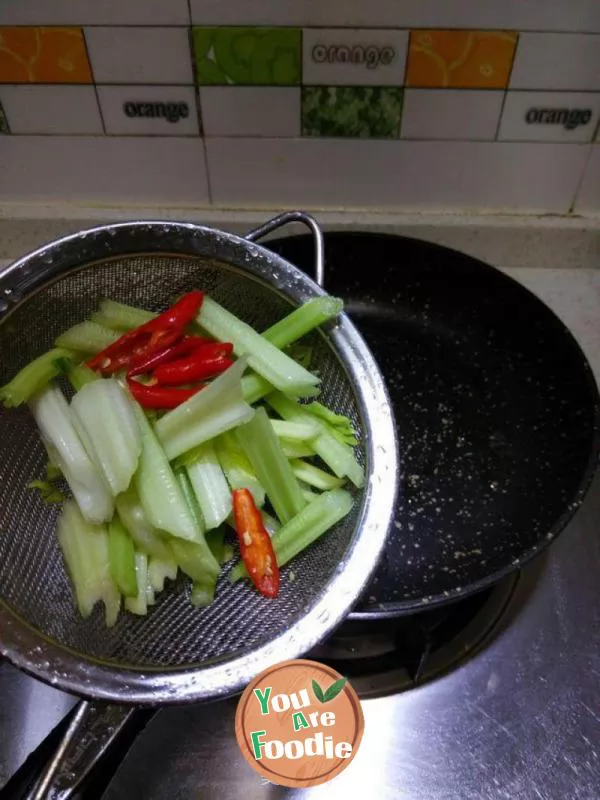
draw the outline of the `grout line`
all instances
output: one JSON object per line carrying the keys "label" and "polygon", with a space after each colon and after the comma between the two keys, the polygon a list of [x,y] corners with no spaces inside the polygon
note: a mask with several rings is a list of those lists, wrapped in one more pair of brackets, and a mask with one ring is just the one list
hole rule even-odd
{"label": "grout line", "polygon": [[587,156],[574,192],[573,199],[568,209],[568,213],[573,213],[576,205],[579,194],[585,178],[592,155],[593,151],[593,144],[590,143],[588,156]]}

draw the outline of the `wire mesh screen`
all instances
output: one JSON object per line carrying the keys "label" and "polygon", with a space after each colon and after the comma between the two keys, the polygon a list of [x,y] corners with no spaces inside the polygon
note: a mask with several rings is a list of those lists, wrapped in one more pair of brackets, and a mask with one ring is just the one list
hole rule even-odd
{"label": "wire mesh screen", "polygon": [[[114,629],[106,630],[100,606],[86,621],[78,615],[55,533],[59,507],[45,505],[39,496],[27,488],[27,483],[44,475],[46,454],[27,408],[0,410],[0,597],[31,625],[53,639],[87,657],[137,668],[159,668],[226,659],[270,640],[287,630],[309,607],[327,583],[353,537],[363,498],[357,496],[353,511],[345,520],[283,570],[281,593],[276,600],[265,600],[247,584],[230,585],[225,572],[218,583],[215,603],[203,610],[190,606],[188,580],[181,578],[160,596],[145,618],[122,612]],[[167,306],[178,295],[199,287],[240,317],[261,331],[291,311],[290,301],[264,283],[221,262],[203,257],[161,254],[128,256],[94,263],[93,267],[70,273],[32,296],[15,310],[0,327],[0,383],[5,383],[25,364],[51,347],[58,333],[86,318],[105,297],[157,311]],[[314,334],[309,338],[313,348],[312,367],[322,376],[322,400],[337,412],[351,416],[360,432],[360,420],[354,392],[342,364],[326,335]]]}

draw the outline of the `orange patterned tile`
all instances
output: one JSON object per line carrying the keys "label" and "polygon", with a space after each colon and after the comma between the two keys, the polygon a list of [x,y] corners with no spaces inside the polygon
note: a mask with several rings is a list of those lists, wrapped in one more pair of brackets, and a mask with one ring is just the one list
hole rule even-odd
{"label": "orange patterned tile", "polygon": [[518,36],[516,32],[461,31],[457,30],[416,30],[411,32],[406,82],[407,86],[424,87],[484,88],[506,88],[508,81]]}
{"label": "orange patterned tile", "polygon": [[83,33],[80,28],[37,27],[0,27],[0,83],[75,83],[88,84],[93,82],[87,55]]}

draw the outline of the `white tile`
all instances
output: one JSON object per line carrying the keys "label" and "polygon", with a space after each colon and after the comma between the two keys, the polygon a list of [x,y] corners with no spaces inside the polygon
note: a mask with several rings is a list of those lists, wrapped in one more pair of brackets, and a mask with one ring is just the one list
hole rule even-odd
{"label": "white tile", "polygon": [[600,3],[596,0],[490,0],[428,0],[424,2],[400,2],[394,0],[301,0],[296,2],[290,0],[191,0],[192,23],[208,25],[295,25],[300,26],[381,27],[408,28],[413,27],[506,29],[529,30],[586,31],[600,32]]}
{"label": "white tile", "polygon": [[402,86],[404,82],[405,67],[409,36],[408,31],[361,29],[329,29],[312,28],[303,30],[303,85],[356,86]]}
{"label": "white tile", "polygon": [[600,93],[546,92],[509,91],[506,97],[499,134],[500,140],[527,141],[590,142],[596,128],[600,112]]}
{"label": "white tile", "polygon": [[98,86],[98,95],[107,134],[132,135],[189,136],[199,133],[198,116],[194,88],[185,86]]}
{"label": "white tile", "polygon": [[510,81],[509,88],[561,90],[600,91],[600,35],[539,33],[525,33],[520,35]]}
{"label": "white tile", "polygon": [[292,137],[300,135],[301,100],[301,91],[299,87],[271,87],[208,86],[199,88],[203,130],[205,136],[233,136]]}
{"label": "white tile", "polygon": [[0,25],[98,25],[141,24],[186,25],[190,22],[187,0],[113,0],[0,0]]}
{"label": "white tile", "polygon": [[6,136],[0,148],[0,202],[96,202],[117,204],[130,202],[143,205],[195,205],[208,203],[208,190],[202,140],[198,138],[179,139],[156,137],[136,137]]}
{"label": "white tile", "polygon": [[576,200],[574,211],[578,213],[600,212],[600,145],[594,145],[584,175]]}
{"label": "white tile", "polygon": [[209,172],[213,202],[220,204],[268,205],[294,207],[312,206],[329,208],[354,207],[433,209],[522,210],[567,211],[571,204],[590,148],[584,145],[479,142],[437,142],[300,139],[215,139],[206,139]]}
{"label": "white tile", "polygon": [[193,84],[192,59],[189,37],[189,29],[182,27],[89,27],[84,30],[94,77],[97,83]]}
{"label": "white tile", "polygon": [[493,140],[496,134],[504,96],[504,91],[405,89],[401,128],[401,137],[405,139],[438,139]]}
{"label": "white tile", "polygon": [[0,104],[4,107],[12,134],[103,134],[103,128],[94,87],[88,86],[4,85],[0,85]]}

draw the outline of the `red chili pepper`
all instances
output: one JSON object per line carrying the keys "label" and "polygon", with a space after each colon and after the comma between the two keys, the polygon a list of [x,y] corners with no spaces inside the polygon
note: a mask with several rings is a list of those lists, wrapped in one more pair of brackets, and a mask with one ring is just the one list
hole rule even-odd
{"label": "red chili pepper", "polygon": [[172,346],[164,348],[152,354],[140,357],[133,358],[129,366],[128,375],[131,377],[150,372],[156,367],[192,353],[199,348],[212,342],[205,337],[188,336]]}
{"label": "red chili pepper", "polygon": [[185,384],[190,384],[210,378],[223,372],[234,363],[228,356],[232,351],[232,345],[228,343],[215,343],[198,348],[191,356],[161,365],[154,371],[154,376],[160,385],[175,386]]}
{"label": "red chili pepper", "polygon": [[167,310],[143,325],[124,334],[114,343],[99,353],[87,362],[89,367],[105,375],[112,374],[128,366],[134,358],[146,357],[173,344],[183,335],[185,327],[195,318],[204,298],[203,292],[195,291],[185,295]]}
{"label": "red chili pepper", "polygon": [[269,535],[264,527],[260,513],[255,504],[252,495],[248,489],[233,490],[233,506],[236,530],[239,542],[241,556],[250,577],[253,583],[260,593],[269,598],[276,598],[279,591],[280,573],[272,543]]}
{"label": "red chili pepper", "polygon": [[134,380],[127,379],[129,389],[135,400],[143,407],[149,409],[173,409],[180,405],[199,391],[204,387],[200,385],[191,389],[161,387],[157,385],[146,385]]}

